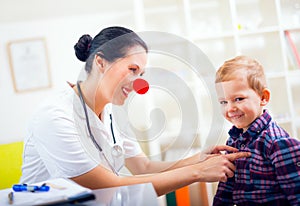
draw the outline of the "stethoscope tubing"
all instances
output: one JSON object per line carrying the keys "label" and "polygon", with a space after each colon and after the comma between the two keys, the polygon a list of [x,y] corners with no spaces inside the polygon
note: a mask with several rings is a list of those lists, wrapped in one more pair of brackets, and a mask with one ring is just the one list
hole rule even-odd
{"label": "stethoscope tubing", "polygon": [[[88,113],[87,111],[86,104],[83,98],[82,92],[80,86],[80,81],[78,81],[77,84],[78,91],[79,95],[79,97],[83,106],[84,111],[86,119],[86,123],[90,138],[91,138],[94,145],[99,151],[101,155],[102,155],[104,159],[107,163],[110,168],[113,172],[115,174],[118,176],[120,175],[118,173],[107,158],[103,151],[103,150],[99,144],[96,141],[93,134],[92,133],[89,121]],[[111,127],[113,138],[114,139],[114,143],[116,142],[115,139],[112,127]],[[110,117],[111,119],[111,116]],[[112,122],[111,123],[112,125]]]}

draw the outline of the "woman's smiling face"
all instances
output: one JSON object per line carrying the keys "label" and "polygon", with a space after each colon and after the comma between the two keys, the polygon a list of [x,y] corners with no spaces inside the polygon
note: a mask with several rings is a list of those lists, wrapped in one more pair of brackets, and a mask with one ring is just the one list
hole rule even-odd
{"label": "woman's smiling face", "polygon": [[105,87],[104,88],[106,95],[105,95],[111,103],[118,105],[123,105],[130,92],[132,92],[133,88],[133,81],[144,73],[144,69],[147,61],[147,52],[141,47],[137,46],[130,49],[125,57],[118,60],[109,65],[107,69],[104,74],[103,80],[106,79],[101,85]]}

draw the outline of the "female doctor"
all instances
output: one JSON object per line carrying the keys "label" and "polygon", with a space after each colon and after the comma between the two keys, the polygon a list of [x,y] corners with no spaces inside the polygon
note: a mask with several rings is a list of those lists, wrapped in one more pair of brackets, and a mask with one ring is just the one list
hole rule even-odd
{"label": "female doctor", "polygon": [[[125,136],[119,135],[112,127],[109,108],[110,103],[121,106],[133,89],[133,80],[143,74],[147,59],[147,45],[137,34],[127,28],[119,27],[109,27],[104,29],[93,38],[88,35],[83,35],[74,47],[77,58],[85,63],[85,70],[88,78],[75,84],[66,84],[66,89],[43,103],[31,120],[25,140],[21,183],[32,183],[60,177],[69,178],[81,185],[93,189],[151,182],[159,196],[195,182],[204,181],[225,181],[234,174],[235,167],[233,161],[238,158],[251,156],[249,153],[237,152],[237,149],[226,146],[217,146],[212,150],[212,154],[202,162],[200,153],[176,162],[158,162],[150,161],[141,150],[138,144]],[[126,166],[133,175],[129,176],[119,176],[118,171],[122,165]],[[220,154],[221,149],[237,153],[225,155]]]}

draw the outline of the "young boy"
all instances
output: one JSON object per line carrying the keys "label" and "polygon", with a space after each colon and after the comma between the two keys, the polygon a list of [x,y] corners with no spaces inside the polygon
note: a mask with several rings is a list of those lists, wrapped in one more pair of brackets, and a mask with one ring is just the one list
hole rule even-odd
{"label": "young boy", "polygon": [[300,205],[300,141],[290,137],[288,133],[274,122],[267,110],[262,108],[269,102],[270,96],[270,92],[267,87],[263,67],[255,60],[245,56],[239,56],[235,58],[227,61],[219,68],[216,74],[216,88],[218,99],[222,109],[222,113],[225,118],[234,125],[229,132],[230,136],[226,144],[237,148],[241,151],[248,151],[252,153],[252,156],[248,158],[242,158],[235,161],[236,170],[234,177],[229,178],[227,182],[220,182],[213,203],[214,206],[222,205],[227,206],[231,205],[246,206],[251,205],[277,206]]}

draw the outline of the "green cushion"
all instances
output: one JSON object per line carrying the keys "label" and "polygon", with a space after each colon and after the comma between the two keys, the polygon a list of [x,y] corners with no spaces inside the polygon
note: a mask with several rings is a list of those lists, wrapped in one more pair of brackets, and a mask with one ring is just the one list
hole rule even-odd
{"label": "green cushion", "polygon": [[22,156],[23,148],[23,142],[13,142],[15,143],[4,144],[0,145],[0,166],[1,164],[0,171],[0,189],[3,189],[8,188],[13,186],[11,185],[18,183],[20,179],[21,175]]}

